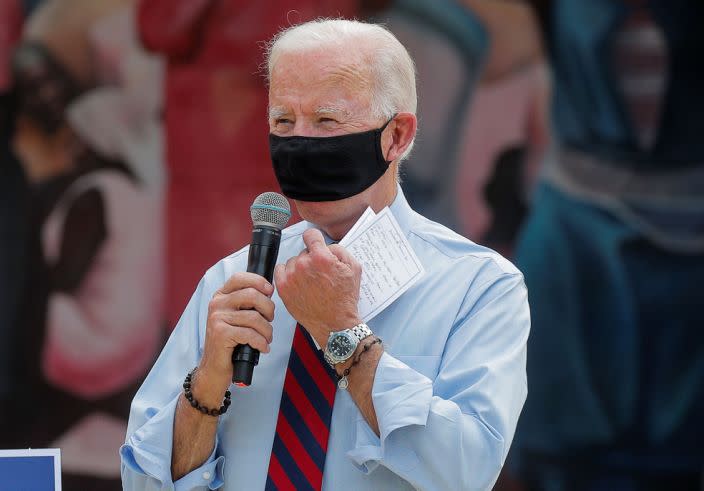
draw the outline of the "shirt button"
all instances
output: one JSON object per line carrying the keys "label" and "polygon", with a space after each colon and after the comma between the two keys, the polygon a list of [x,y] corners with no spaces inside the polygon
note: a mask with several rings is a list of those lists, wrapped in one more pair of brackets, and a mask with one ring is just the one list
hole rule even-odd
{"label": "shirt button", "polygon": [[211,473],[209,471],[205,471],[202,475],[203,479],[205,480],[209,480],[211,477]]}

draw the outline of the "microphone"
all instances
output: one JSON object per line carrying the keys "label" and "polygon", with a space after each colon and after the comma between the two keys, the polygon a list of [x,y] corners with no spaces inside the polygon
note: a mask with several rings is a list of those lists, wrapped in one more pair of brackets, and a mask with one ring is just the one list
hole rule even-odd
{"label": "microphone", "polygon": [[[252,238],[248,256],[247,271],[257,274],[267,279],[271,283],[280,245],[281,233],[291,216],[290,205],[283,195],[273,192],[265,192],[256,197],[250,209],[253,226]],[[232,353],[233,371],[232,382],[239,386],[247,386],[251,385],[254,367],[259,363],[259,352],[248,345],[238,345]]]}

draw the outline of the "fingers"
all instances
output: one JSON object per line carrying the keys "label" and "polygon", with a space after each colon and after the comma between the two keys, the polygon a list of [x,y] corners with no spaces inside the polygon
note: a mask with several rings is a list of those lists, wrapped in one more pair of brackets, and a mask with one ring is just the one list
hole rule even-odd
{"label": "fingers", "polygon": [[253,288],[267,296],[271,296],[274,290],[273,286],[263,277],[253,273],[245,272],[239,272],[232,275],[220,289],[219,292],[226,294],[247,288]]}
{"label": "fingers", "polygon": [[325,270],[336,263],[341,262],[350,268],[354,273],[361,273],[361,266],[355,258],[342,246],[338,244],[334,244],[327,246],[321,233],[316,229],[309,229],[304,232],[303,240],[307,247],[296,256],[291,257],[283,264],[279,264],[275,267],[274,274],[274,280],[280,293],[282,287],[289,277],[295,276],[298,269],[305,271],[311,267],[318,270]]}
{"label": "fingers", "polygon": [[341,262],[345,264],[350,267],[350,269],[356,273],[361,273],[362,269],[360,263],[353,257],[351,253],[342,246],[338,244],[334,244],[329,246],[330,252]]}
{"label": "fingers", "polygon": [[265,320],[255,311],[239,311],[235,312],[218,312],[211,316],[208,327],[213,337],[218,345],[223,346],[227,346],[231,348],[241,344],[248,344],[253,348],[265,353],[270,351],[269,345],[273,338],[273,330],[270,323]]}
{"label": "fingers", "polygon": [[286,274],[292,274],[295,269],[297,263],[299,263],[302,259],[303,258],[307,256],[307,253],[302,253],[297,256],[292,257],[287,260],[285,264],[285,270]]}
{"label": "fingers", "polygon": [[326,253],[327,249],[324,238],[321,232],[316,229],[312,228],[306,230],[303,234],[303,240],[308,250],[311,254],[315,254]]}
{"label": "fingers", "polygon": [[240,337],[239,342],[244,342],[253,346],[247,339],[243,340],[242,338],[247,338],[254,335],[246,333],[246,331],[253,331],[263,338],[265,346],[273,341],[273,329],[270,323],[256,311],[252,310],[243,310],[226,313],[223,313],[221,319],[229,325],[242,330]]}
{"label": "fingers", "polygon": [[355,258],[351,255],[351,253],[342,246],[338,244],[333,244],[329,246],[330,252],[339,260],[347,264],[350,264],[354,262],[357,262]]}
{"label": "fingers", "polygon": [[248,287],[240,290],[225,294],[221,292],[215,294],[211,302],[211,310],[216,309],[231,310],[235,311],[242,310],[255,310],[261,314],[267,321],[273,321],[275,309],[275,305],[269,297],[252,287]]}
{"label": "fingers", "polygon": [[270,323],[274,319],[275,305],[270,297],[273,293],[273,287],[264,277],[251,273],[236,273],[215,293],[209,304],[209,310],[208,327],[214,339],[219,339],[218,345],[234,347],[239,344],[247,344],[262,352],[269,352],[269,344],[272,340],[272,328]]}
{"label": "fingers", "polygon": [[269,353],[271,349],[270,344],[265,338],[252,329],[248,329],[236,326],[237,334],[237,338],[240,344],[246,344],[263,353]]}

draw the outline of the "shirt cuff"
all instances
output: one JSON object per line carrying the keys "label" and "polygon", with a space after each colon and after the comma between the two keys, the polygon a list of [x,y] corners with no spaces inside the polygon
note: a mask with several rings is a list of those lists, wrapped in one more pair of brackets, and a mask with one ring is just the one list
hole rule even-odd
{"label": "shirt cuff", "polygon": [[379,360],[372,389],[372,399],[380,432],[379,438],[363,418],[356,422],[356,446],[346,454],[360,471],[369,474],[383,461],[390,463],[396,461],[410,463],[415,453],[412,449],[403,446],[403,439],[389,439],[391,433],[401,428],[416,425],[425,426],[427,421],[433,394],[432,381],[392,356],[385,352]]}
{"label": "shirt cuff", "polygon": [[176,405],[181,394],[179,393],[170,403],[161,410],[157,412],[141,427],[134,432],[120,449],[120,454],[123,465],[133,472],[156,479],[161,483],[160,490],[184,491],[202,489],[217,489],[224,484],[223,476],[224,456],[215,457],[219,442],[217,434],[213,451],[203,464],[175,482],[172,481],[171,468],[171,463],[173,439],[173,428]]}
{"label": "shirt cuff", "polygon": [[224,463],[224,457],[222,456],[215,458],[215,454],[217,447],[217,437],[216,443],[212,453],[206,461],[199,467],[193,470],[174,483],[174,487],[175,491],[186,491],[203,489],[206,485],[208,489],[213,490],[220,488],[224,483],[223,471]]}

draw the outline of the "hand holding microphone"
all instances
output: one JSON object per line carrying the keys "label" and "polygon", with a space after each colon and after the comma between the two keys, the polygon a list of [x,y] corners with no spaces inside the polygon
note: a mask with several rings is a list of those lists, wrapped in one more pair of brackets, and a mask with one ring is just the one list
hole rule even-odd
{"label": "hand holding microphone", "polygon": [[277,258],[282,229],[290,217],[290,208],[286,198],[276,193],[264,193],[256,198],[251,208],[253,224],[253,236],[249,251],[247,272],[234,273],[213,296],[209,304],[203,357],[199,366],[199,392],[206,394],[198,397],[203,404],[207,404],[206,395],[212,394],[212,406],[220,404],[224,390],[233,382],[239,385],[251,384],[253,370],[258,362],[259,352],[268,352],[273,333],[271,323],[274,316],[274,304],[270,298],[274,291],[271,281]]}
{"label": "hand holding microphone", "polygon": [[[268,191],[258,196],[251,207],[251,215],[254,226],[249,250],[247,271],[264,277],[270,285],[276,263],[281,237],[281,231],[291,217],[290,206],[287,200],[282,195]],[[259,352],[255,347],[249,344],[244,344],[236,347],[232,354],[233,370],[232,382],[238,385],[247,386],[251,384],[254,367],[258,364]]]}

